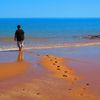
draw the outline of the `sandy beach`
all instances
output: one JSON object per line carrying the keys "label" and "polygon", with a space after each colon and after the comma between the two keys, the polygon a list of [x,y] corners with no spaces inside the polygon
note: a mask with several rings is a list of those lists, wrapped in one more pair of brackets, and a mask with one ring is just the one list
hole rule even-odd
{"label": "sandy beach", "polygon": [[53,48],[46,49],[32,50],[24,50],[23,52],[13,51],[4,52],[0,52],[0,100],[100,100],[100,81],[99,77],[100,73],[100,47],[98,46],[82,46],[84,47],[78,46],[80,47],[73,47]]}

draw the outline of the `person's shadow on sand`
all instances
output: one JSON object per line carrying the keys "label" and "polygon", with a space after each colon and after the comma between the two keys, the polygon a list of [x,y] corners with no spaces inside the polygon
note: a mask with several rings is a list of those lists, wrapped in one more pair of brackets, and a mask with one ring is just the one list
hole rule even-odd
{"label": "person's shadow on sand", "polygon": [[23,54],[22,50],[21,52],[20,50],[18,56],[17,61],[20,62],[24,61]]}

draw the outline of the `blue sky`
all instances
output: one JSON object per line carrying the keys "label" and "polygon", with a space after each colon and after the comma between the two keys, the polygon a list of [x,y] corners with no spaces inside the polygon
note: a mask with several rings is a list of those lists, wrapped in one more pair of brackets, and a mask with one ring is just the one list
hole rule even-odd
{"label": "blue sky", "polygon": [[63,17],[67,18],[68,17],[72,17],[70,18],[77,17],[100,17],[100,0],[0,0],[0,17],[2,18],[6,18],[4,17],[9,18],[7,17],[14,18],[31,18],[36,17],[34,18],[38,17],[40,18],[43,17],[57,17],[55,18]]}

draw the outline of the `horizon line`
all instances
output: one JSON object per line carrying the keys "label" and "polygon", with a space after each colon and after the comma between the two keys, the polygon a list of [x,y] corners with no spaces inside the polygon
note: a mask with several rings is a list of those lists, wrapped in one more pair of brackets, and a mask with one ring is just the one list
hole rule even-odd
{"label": "horizon line", "polygon": [[100,17],[0,17],[0,19],[99,19]]}

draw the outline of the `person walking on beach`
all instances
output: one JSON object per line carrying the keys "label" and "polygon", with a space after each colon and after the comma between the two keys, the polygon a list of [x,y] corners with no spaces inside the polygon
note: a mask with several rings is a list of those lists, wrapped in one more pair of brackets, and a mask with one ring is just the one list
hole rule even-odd
{"label": "person walking on beach", "polygon": [[14,40],[17,41],[17,45],[19,49],[19,51],[22,51],[24,39],[24,32],[21,28],[21,25],[19,25],[18,24],[17,29],[15,33]]}

